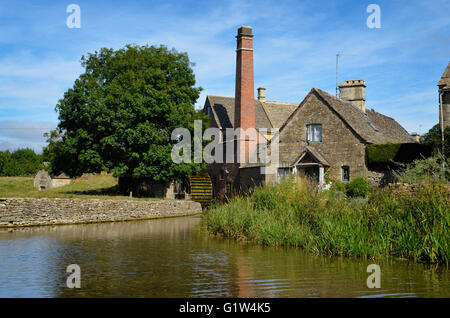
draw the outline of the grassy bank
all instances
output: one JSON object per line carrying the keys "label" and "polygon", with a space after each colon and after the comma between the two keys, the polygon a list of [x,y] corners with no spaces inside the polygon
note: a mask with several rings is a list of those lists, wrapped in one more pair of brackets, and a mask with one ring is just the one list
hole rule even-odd
{"label": "grassy bank", "polygon": [[[117,179],[110,175],[97,175],[87,179],[75,179],[72,184],[60,187],[40,191],[33,186],[34,177],[0,177],[0,198],[13,197],[35,197],[39,198],[43,197],[52,198],[88,198],[103,199],[130,200],[129,196],[122,196],[117,193]],[[154,198],[133,198],[133,200],[158,200]]]}
{"label": "grassy bank", "polygon": [[392,256],[434,263],[443,263],[448,265],[450,257],[450,201],[448,192],[441,187],[430,185],[420,189],[413,195],[405,193],[391,193],[386,189],[372,188],[367,198],[347,198],[344,193],[335,189],[321,191],[300,179],[292,179],[279,184],[257,188],[250,197],[235,197],[228,204],[212,207],[203,217],[202,222],[210,233],[229,238],[247,240],[266,245],[289,246],[300,247],[312,252],[334,255],[356,256],[372,258]]}

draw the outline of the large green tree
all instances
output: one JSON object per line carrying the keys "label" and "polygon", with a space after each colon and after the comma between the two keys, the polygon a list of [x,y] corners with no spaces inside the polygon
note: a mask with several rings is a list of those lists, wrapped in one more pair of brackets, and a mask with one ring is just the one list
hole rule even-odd
{"label": "large green tree", "polygon": [[44,151],[45,158],[50,161],[53,173],[63,171],[72,176],[78,176],[86,172],[112,171],[116,175],[129,175],[135,178],[146,177],[158,181],[182,180],[190,174],[196,172],[201,168],[199,164],[189,163],[174,164],[171,159],[172,145],[177,142],[171,140],[171,134],[174,128],[183,127],[193,131],[194,119],[202,119],[205,126],[207,121],[202,112],[195,110],[194,105],[202,88],[195,86],[195,77],[187,54],[168,49],[164,46],[128,46],[119,50],[103,48],[99,51],[82,57],[81,62],[85,70],[55,107],[60,117],[57,130],[47,135],[49,144]]}

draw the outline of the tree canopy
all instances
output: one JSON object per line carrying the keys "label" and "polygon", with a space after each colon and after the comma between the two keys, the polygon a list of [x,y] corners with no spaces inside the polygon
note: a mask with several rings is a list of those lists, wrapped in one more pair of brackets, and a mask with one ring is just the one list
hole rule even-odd
{"label": "tree canopy", "polygon": [[168,49],[164,46],[128,46],[118,50],[103,48],[99,51],[82,57],[81,62],[85,70],[55,107],[59,115],[59,123],[56,130],[47,135],[49,144],[44,150],[44,157],[51,162],[52,173],[63,171],[71,176],[78,176],[86,172],[110,171],[117,175],[128,175],[135,178],[146,177],[158,181],[180,180],[200,169],[200,164],[188,163],[174,164],[171,159],[172,146],[176,141],[171,140],[172,129],[183,127],[193,131],[194,119],[202,119],[205,126],[207,122],[204,113],[195,110],[194,105],[202,88],[195,86],[195,77],[187,54]]}
{"label": "tree canopy", "polygon": [[0,176],[22,176],[31,175],[35,174],[38,170],[43,168],[42,161],[42,155],[36,154],[32,149],[26,148],[21,148],[11,152],[7,150],[2,152],[0,150]]}
{"label": "tree canopy", "polygon": [[[440,124],[437,124],[431,128],[428,132],[421,137],[421,141],[422,143],[431,147],[434,153],[442,152],[442,141],[441,128]],[[450,158],[450,127],[447,127],[444,131],[444,153],[446,158]]]}

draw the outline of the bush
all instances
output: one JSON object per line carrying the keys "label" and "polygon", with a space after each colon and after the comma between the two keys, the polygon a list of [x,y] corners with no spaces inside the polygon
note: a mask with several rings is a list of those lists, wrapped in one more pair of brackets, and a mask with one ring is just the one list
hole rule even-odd
{"label": "bush", "polygon": [[398,182],[414,184],[444,183],[448,183],[450,179],[450,174],[449,161],[445,159],[441,153],[437,153],[432,157],[420,160],[416,160],[411,164],[402,166],[404,167],[394,174]]}
{"label": "bush", "polygon": [[361,176],[362,177],[357,177],[353,179],[347,184],[346,188],[346,192],[347,196],[352,197],[365,197],[369,194],[370,190],[370,181],[365,178]]}
{"label": "bush", "polygon": [[331,184],[331,190],[334,191],[345,193],[346,193],[346,184],[340,181],[336,181]]}
{"label": "bush", "polygon": [[384,143],[382,144],[370,144],[366,146],[368,164],[371,166],[390,166],[395,165],[399,163],[410,163],[414,160],[430,156],[431,154],[431,147],[427,145],[414,143]]}

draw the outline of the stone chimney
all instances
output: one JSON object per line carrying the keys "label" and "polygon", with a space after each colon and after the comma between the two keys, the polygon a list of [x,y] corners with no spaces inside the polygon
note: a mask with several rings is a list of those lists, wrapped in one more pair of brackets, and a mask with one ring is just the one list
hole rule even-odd
{"label": "stone chimney", "polygon": [[418,133],[414,132],[409,135],[418,143],[420,143],[420,135]]}
{"label": "stone chimney", "polygon": [[261,87],[257,89],[258,93],[258,100],[264,102],[266,97],[265,95],[266,89],[262,87]]}
{"label": "stone chimney", "polygon": [[364,80],[347,80],[339,85],[339,97],[344,100],[351,102],[355,106],[365,113],[366,112],[365,101],[365,89],[366,85]]}
{"label": "stone chimney", "polygon": [[252,28],[247,26],[241,26],[238,30],[237,40],[236,71],[235,103],[235,116],[234,129],[239,127],[243,129],[251,128],[255,128],[255,114],[254,91],[253,53],[253,41]]}

